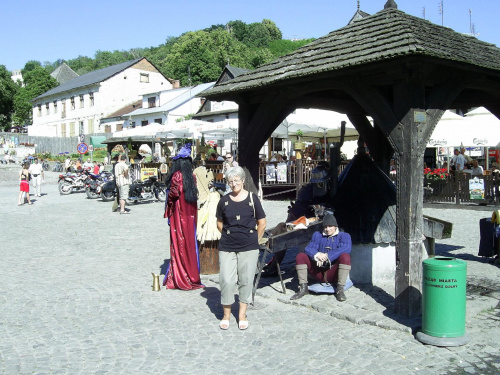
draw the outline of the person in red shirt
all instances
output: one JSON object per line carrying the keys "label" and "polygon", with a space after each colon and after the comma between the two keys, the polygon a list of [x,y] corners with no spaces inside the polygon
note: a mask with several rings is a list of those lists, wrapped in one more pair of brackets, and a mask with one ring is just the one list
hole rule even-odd
{"label": "person in red shirt", "polygon": [[93,174],[97,175],[98,173],[99,175],[99,166],[96,160],[95,162],[94,160],[93,165]]}

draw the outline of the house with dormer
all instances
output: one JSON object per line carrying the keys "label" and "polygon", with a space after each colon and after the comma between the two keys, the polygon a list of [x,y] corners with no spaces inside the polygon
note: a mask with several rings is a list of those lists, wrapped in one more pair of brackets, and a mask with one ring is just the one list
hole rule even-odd
{"label": "house with dormer", "polygon": [[150,62],[145,57],[133,60],[88,73],[71,79],[57,87],[44,93],[33,100],[33,124],[28,127],[28,135],[33,136],[72,137],[87,134],[99,134],[110,133],[120,129],[102,126],[101,119],[105,118],[121,109],[138,101],[146,94],[171,90],[175,81],[168,79]]}
{"label": "house with dormer", "polygon": [[[201,120],[211,122],[223,121],[227,119],[238,119],[238,105],[232,101],[220,101],[206,100],[198,111],[193,117],[193,119]],[[235,78],[249,71],[248,69],[239,68],[228,65],[227,64],[215,84],[215,86]]]}

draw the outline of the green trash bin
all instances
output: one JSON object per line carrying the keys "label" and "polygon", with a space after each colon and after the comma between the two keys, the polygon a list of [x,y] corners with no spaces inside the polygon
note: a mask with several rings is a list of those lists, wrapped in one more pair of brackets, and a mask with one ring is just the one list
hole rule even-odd
{"label": "green trash bin", "polygon": [[466,271],[467,265],[465,261],[449,257],[438,256],[433,258],[426,259],[423,263],[422,318],[422,331],[417,333],[417,339],[424,343],[439,346],[457,346],[467,344],[470,340],[465,331],[466,303]]}

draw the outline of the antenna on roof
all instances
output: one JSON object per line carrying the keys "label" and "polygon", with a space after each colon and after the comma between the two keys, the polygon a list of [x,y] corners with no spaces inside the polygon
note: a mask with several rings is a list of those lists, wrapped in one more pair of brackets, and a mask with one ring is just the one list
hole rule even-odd
{"label": "antenna on roof", "polygon": [[357,0],[357,8],[359,11],[360,7],[360,0]]}
{"label": "antenna on roof", "polygon": [[442,0],[440,0],[439,7],[439,14],[441,14],[442,22],[442,26],[444,26],[444,1]]}
{"label": "antenna on roof", "polygon": [[475,26],[472,22],[472,11],[473,10],[469,9],[470,26],[470,34],[475,37],[479,35],[479,33],[476,34],[475,30]]}
{"label": "antenna on roof", "polygon": [[423,13],[422,11],[423,17],[424,21],[426,18],[426,10],[424,6],[423,9]]}

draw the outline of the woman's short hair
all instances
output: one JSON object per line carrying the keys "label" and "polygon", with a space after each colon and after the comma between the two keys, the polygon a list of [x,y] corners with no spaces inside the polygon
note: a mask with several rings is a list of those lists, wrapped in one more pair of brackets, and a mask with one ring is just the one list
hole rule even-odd
{"label": "woman's short hair", "polygon": [[244,180],[246,178],[246,174],[243,168],[239,166],[234,166],[236,167],[232,167],[227,170],[225,175],[226,181],[229,181],[230,178],[238,177],[242,180]]}

